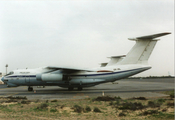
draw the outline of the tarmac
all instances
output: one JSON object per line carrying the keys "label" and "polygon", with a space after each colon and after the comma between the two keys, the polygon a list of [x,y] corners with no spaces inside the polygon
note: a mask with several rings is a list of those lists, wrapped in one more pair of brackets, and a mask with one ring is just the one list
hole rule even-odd
{"label": "tarmac", "polygon": [[98,85],[93,87],[85,88],[84,87],[82,91],[77,91],[79,90],[75,89],[73,91],[69,91],[65,88],[63,88],[56,86],[47,86],[44,88],[39,88],[36,86],[34,87],[34,91],[30,92],[29,93],[28,88],[27,86],[13,87],[8,88],[6,85],[0,85],[0,97],[17,96],[25,96],[30,100],[38,99],[40,100],[67,99],[82,99],[95,97],[104,95],[115,96],[119,96],[122,98],[143,97],[151,98],[152,97],[159,97],[168,96],[164,94],[159,93],[162,91],[167,91],[174,90],[174,83],[175,79],[173,78],[158,78],[156,79],[125,79],[117,81],[113,83],[107,83]]}

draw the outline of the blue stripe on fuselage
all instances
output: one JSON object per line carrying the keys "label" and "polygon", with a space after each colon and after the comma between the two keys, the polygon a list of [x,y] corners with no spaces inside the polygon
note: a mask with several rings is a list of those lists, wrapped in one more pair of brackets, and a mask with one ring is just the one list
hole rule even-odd
{"label": "blue stripe on fuselage", "polygon": [[27,76],[23,75],[19,75],[15,76],[8,76],[5,78],[16,77],[21,77],[19,78],[24,77],[36,77],[36,75],[31,75]]}
{"label": "blue stripe on fuselage", "polygon": [[127,71],[114,72],[107,73],[101,74],[90,74],[76,75],[69,75],[72,76],[94,76],[105,75],[109,75],[114,74],[127,72],[132,71],[139,70],[143,68],[137,68],[139,69],[125,70]]}

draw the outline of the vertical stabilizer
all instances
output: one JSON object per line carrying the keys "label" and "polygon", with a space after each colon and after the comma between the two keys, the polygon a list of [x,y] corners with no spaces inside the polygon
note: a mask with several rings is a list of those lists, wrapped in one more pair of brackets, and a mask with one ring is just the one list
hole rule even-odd
{"label": "vertical stabilizer", "polygon": [[153,39],[155,38],[169,34],[171,33],[159,33],[161,34],[157,34],[146,36],[134,38],[129,38],[129,40],[133,40],[137,42],[136,43],[134,46],[129,52],[126,56],[126,58],[125,58],[119,63],[117,64],[138,64],[147,63],[148,60],[158,40],[159,39]]}

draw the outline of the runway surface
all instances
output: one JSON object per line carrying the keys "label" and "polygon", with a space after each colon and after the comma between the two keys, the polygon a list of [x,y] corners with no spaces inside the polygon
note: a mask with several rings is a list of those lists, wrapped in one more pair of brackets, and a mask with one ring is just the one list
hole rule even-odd
{"label": "runway surface", "polygon": [[25,96],[29,99],[82,99],[92,97],[102,96],[103,91],[105,95],[115,96],[119,96],[122,98],[142,97],[153,97],[168,96],[157,92],[164,91],[174,90],[174,78],[161,78],[156,79],[126,79],[118,81],[114,82],[116,83],[111,83],[101,84],[93,87],[85,88],[82,91],[78,91],[77,89],[72,90],[74,91],[69,91],[65,88],[61,88],[56,86],[47,86],[44,88],[40,88],[34,87],[34,91],[37,91],[35,92],[29,92],[27,89],[29,88],[26,86],[17,87],[9,88],[5,86],[7,85],[0,85],[0,97],[13,96]]}

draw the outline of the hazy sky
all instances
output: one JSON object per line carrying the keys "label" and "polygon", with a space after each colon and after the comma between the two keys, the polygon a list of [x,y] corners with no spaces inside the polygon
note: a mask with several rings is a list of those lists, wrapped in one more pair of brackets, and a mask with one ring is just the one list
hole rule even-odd
{"label": "hazy sky", "polygon": [[98,1],[90,0],[87,1],[83,0],[76,0],[72,1],[64,0],[42,1],[38,0],[36,1],[30,0],[20,1],[6,1],[0,1],[0,71],[5,73],[5,65],[9,64],[8,71],[23,68],[34,68],[51,65],[56,66],[81,67],[84,68],[98,67],[99,63],[110,61],[107,57],[119,55],[127,54],[135,43],[135,42],[127,40],[130,37],[136,37],[164,32],[170,32],[173,34],[161,37],[161,41],[158,42],[149,60],[149,64],[152,65],[152,69],[138,75],[139,76],[152,76],[156,75],[160,76],[164,75],[168,75],[168,71],[174,76],[174,0],[103,0]]}

